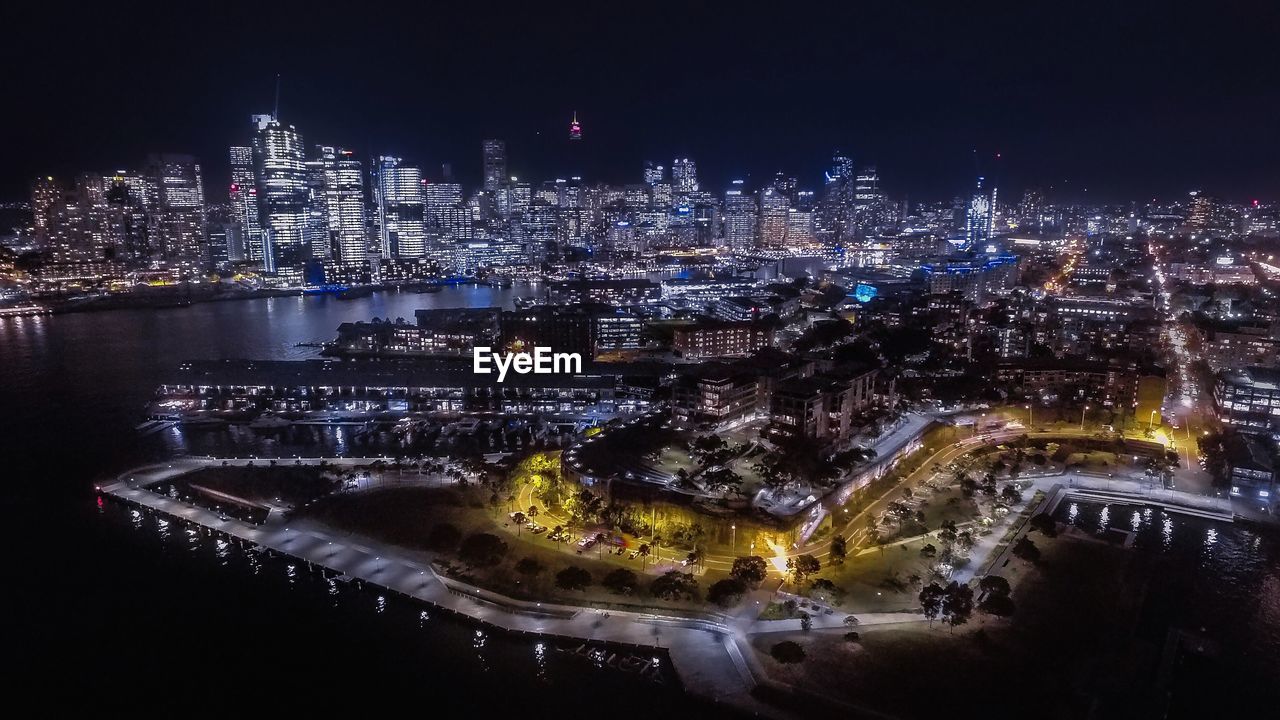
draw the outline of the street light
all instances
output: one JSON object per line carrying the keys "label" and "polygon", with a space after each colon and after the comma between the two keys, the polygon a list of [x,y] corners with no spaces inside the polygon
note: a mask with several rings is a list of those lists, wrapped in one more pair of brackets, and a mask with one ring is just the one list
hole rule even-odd
{"label": "street light", "polygon": [[1154,418],[1157,412],[1154,408],[1150,413],[1149,420],[1149,430],[1153,429]]}
{"label": "street light", "polygon": [[1088,405],[1085,405],[1082,410],[1082,416],[1080,429],[1083,434],[1084,429],[1085,415],[1088,409],[1089,409]]}
{"label": "street light", "polygon": [[736,524],[731,524],[731,539],[732,551],[736,554]]}
{"label": "street light", "polygon": [[1032,404],[1028,404],[1024,406],[1029,412],[1028,427],[1029,429],[1034,425]]}

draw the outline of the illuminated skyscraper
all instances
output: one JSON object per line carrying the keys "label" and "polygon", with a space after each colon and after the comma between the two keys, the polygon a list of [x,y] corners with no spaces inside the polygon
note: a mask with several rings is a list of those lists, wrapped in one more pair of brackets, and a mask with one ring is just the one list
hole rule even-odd
{"label": "illuminated skyscraper", "polygon": [[984,177],[978,176],[977,181],[977,187],[967,206],[965,216],[965,231],[964,235],[965,243],[969,248],[990,240],[993,226],[994,210],[994,191],[990,194],[983,190]]}
{"label": "illuminated skyscraper", "polygon": [[759,246],[766,248],[777,249],[785,247],[787,243],[787,230],[789,211],[789,199],[776,187],[771,185],[760,191],[759,234]]}
{"label": "illuminated skyscraper", "polygon": [[660,165],[656,165],[650,161],[646,161],[644,166],[643,177],[644,182],[652,186],[656,185],[662,182],[665,176],[665,168]]}
{"label": "illuminated skyscraper", "polygon": [[259,223],[259,212],[254,170],[253,149],[247,146],[232,146],[230,150],[231,182],[229,189],[229,197],[233,220],[241,226],[241,235],[245,248],[245,259],[252,261],[263,262],[261,229]]}
{"label": "illuminated skyscraper", "polygon": [[180,260],[192,263],[198,262],[203,255],[206,215],[201,167],[192,156],[164,154],[149,156],[147,166],[147,174],[156,194],[151,223],[154,233],[153,244],[167,260]]}
{"label": "illuminated skyscraper", "polygon": [[424,257],[426,250],[424,194],[421,169],[415,166],[405,165],[399,157],[381,156],[375,161],[373,175],[375,201],[379,231],[380,249],[382,256],[388,258]]}
{"label": "illuminated skyscraper", "polygon": [[581,140],[582,135],[581,126],[577,119],[575,110],[569,129],[569,139],[574,141]]}
{"label": "illuminated skyscraper", "polygon": [[746,250],[752,248],[756,243],[757,209],[755,198],[751,195],[743,192],[743,180],[734,180],[732,187],[725,193],[723,216],[724,237],[725,245],[734,250]]}
{"label": "illuminated skyscraper", "polygon": [[366,261],[369,249],[366,230],[365,198],[362,167],[351,151],[327,146],[317,146],[312,160],[308,161],[311,202],[308,214],[308,226],[313,234],[309,239],[313,258],[337,260],[344,263],[354,263]]}
{"label": "illuminated skyscraper", "polygon": [[672,182],[674,190],[677,194],[695,192],[699,189],[697,177],[696,165],[693,160],[686,158],[678,158],[673,161],[672,170]]}
{"label": "illuminated skyscraper", "polygon": [[281,124],[273,115],[257,115],[252,117],[255,129],[253,142],[254,165],[262,243],[262,266],[265,271],[274,273],[284,270],[299,271],[311,253],[303,237],[308,195],[305,158],[301,135],[293,126]]}
{"label": "illuminated skyscraper", "polygon": [[497,139],[489,139],[482,142],[483,188],[486,193],[494,193],[508,181],[507,156],[505,142]]}
{"label": "illuminated skyscraper", "polygon": [[62,200],[65,192],[57,183],[51,175],[36,180],[32,188],[32,199],[33,221],[35,236],[38,241],[44,241],[48,233],[51,213],[55,205]]}

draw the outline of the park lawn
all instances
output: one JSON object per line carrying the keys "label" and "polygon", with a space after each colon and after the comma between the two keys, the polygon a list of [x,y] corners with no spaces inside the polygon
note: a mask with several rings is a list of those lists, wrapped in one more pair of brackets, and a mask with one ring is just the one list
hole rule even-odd
{"label": "park lawn", "polygon": [[1100,451],[1089,451],[1085,452],[1074,452],[1069,455],[1066,461],[1067,466],[1085,470],[1103,472],[1110,472],[1117,469],[1118,461],[1115,453]]}
{"label": "park lawn", "polygon": [[[491,533],[503,539],[509,547],[502,561],[494,567],[466,570],[467,579],[477,585],[516,598],[576,604],[589,603],[651,607],[679,611],[708,609],[702,598],[710,584],[724,576],[710,571],[698,577],[699,595],[692,601],[658,599],[647,594],[648,585],[656,576],[652,561],[644,573],[640,559],[605,555],[599,560],[596,548],[577,554],[575,545],[548,541],[545,533],[535,535],[524,531],[517,536],[514,525],[508,520],[505,503],[496,513],[480,498],[489,491],[478,488],[395,487],[326,496],[300,512],[303,516],[337,529],[419,552],[430,551],[428,540],[433,527],[444,522],[457,528],[463,538],[476,533]],[[638,577],[639,588],[630,596],[612,593],[598,584],[607,573],[620,567],[634,571]],[[592,574],[592,584],[584,591],[568,591],[555,587],[554,574],[572,565],[586,570]],[[528,556],[544,566],[544,571],[530,578],[515,572],[515,564]]]}
{"label": "park lawn", "polygon": [[910,585],[908,578],[915,573],[924,579],[928,579],[930,560],[921,557],[919,551],[927,540],[913,540],[900,545],[873,549],[848,556],[842,565],[824,567],[818,576],[827,578],[846,591],[846,596],[840,609],[847,612],[880,612],[904,610],[917,607],[919,587]]}
{"label": "park lawn", "polygon": [[334,471],[311,465],[265,465],[259,466],[229,465],[201,468],[175,478],[173,484],[184,489],[198,486],[241,499],[247,502],[259,504],[278,502],[292,506],[301,505],[332,492],[341,484]]}
{"label": "park lawn", "polygon": [[[847,702],[900,717],[920,718],[945,714],[956,717],[1033,716],[1052,720],[1087,716],[1096,698],[1113,711],[1141,698],[1133,679],[1159,655],[1156,643],[1134,651],[1115,639],[1131,637],[1143,599],[1145,580],[1154,567],[1135,560],[1137,555],[1115,545],[1061,535],[1052,539],[1033,532],[1031,537],[1043,554],[1035,565],[1014,558],[997,572],[1013,584],[1014,616],[1002,620],[976,610],[969,623],[953,632],[938,623],[932,629],[925,623],[859,627],[860,642],[848,643],[839,630],[754,635],[751,643],[766,671],[775,679]],[[769,655],[770,647],[786,639],[802,645],[807,657],[799,664],[780,664]],[[1134,653],[1144,656],[1136,663]]]}
{"label": "park lawn", "polygon": [[958,524],[972,520],[979,514],[979,508],[972,498],[966,497],[958,485],[951,485],[936,493],[923,495],[928,501],[928,505],[920,509],[925,515],[924,525],[932,531],[939,529],[944,521],[953,521]]}

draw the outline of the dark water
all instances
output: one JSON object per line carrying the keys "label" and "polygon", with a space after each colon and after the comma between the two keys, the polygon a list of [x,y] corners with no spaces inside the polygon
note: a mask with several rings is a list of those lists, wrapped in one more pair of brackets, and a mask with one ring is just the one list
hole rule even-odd
{"label": "dark water", "polygon": [[1210,717],[1229,711],[1271,707],[1263,716],[1273,716],[1280,694],[1276,679],[1280,674],[1280,539],[1271,528],[1262,533],[1241,525],[1215,522],[1141,506],[1063,502],[1058,509],[1056,518],[1121,543],[1129,532],[1133,533],[1133,550],[1147,566],[1149,575],[1135,639],[1163,649],[1171,633],[1184,632],[1203,639],[1212,652],[1203,658],[1185,654],[1173,663],[1167,682],[1170,692],[1169,717]]}
{"label": "dark water", "polygon": [[[285,561],[257,559],[208,535],[187,536],[187,529],[108,502],[99,508],[92,481],[191,445],[173,436],[138,437],[133,429],[162,374],[187,358],[302,358],[316,351],[295,344],[329,339],[341,321],[412,315],[417,307],[509,305],[511,297],[532,291],[460,287],[434,294],[381,294],[353,301],[314,297],[214,303],[169,310],[120,311],[0,321],[0,447],[3,451],[4,647],[10,661],[6,687],[61,707],[219,712],[350,708],[373,709],[421,706],[423,713],[469,707],[482,718],[504,710],[530,716],[582,717],[613,706],[644,713],[696,707],[670,680],[663,685],[554,651],[550,645],[488,633],[457,620],[421,616],[422,608],[402,599],[345,589],[336,596],[325,579],[296,571],[291,579]],[[333,447],[337,437],[321,435],[276,446],[283,453],[299,447]],[[270,452],[277,440],[261,440],[255,451]]]}

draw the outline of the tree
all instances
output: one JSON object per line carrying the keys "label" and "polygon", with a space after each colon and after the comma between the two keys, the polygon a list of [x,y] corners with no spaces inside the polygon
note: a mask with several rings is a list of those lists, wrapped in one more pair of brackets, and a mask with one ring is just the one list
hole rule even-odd
{"label": "tree", "polygon": [[558,572],[555,577],[556,586],[565,590],[573,590],[582,591],[591,584],[592,578],[591,574],[586,570],[576,566],[569,566]]}
{"label": "tree", "polygon": [[860,634],[855,631],[846,632],[843,636],[844,640],[851,643],[856,643],[860,642]]}
{"label": "tree", "polygon": [[843,620],[843,624],[847,627],[854,627],[859,626],[860,622],[856,616],[852,615],[847,615]]}
{"label": "tree", "polygon": [[979,606],[979,609],[988,614],[1000,617],[1007,617],[1013,614],[1015,608],[1013,601],[1010,597],[1001,595],[987,595]]}
{"label": "tree", "polygon": [[944,543],[949,545],[955,542],[957,535],[957,531],[955,522],[951,520],[946,520],[942,522],[938,535],[939,540]]}
{"label": "tree", "polygon": [[1056,528],[1057,523],[1052,516],[1047,513],[1039,513],[1031,518],[1030,523],[1031,527],[1037,530],[1047,537],[1055,537],[1057,533]]}
{"label": "tree", "polygon": [[535,505],[531,505],[526,512],[526,514],[529,518],[538,517],[538,509]]}
{"label": "tree", "polygon": [[768,567],[766,561],[761,556],[747,556],[735,558],[730,572],[731,576],[740,580],[752,588],[758,587],[766,577]]}
{"label": "tree", "polygon": [[992,595],[1008,596],[1011,591],[1010,585],[1006,579],[997,575],[986,575],[979,582],[979,587],[985,594]]}
{"label": "tree", "polygon": [[1005,486],[1001,492],[1000,497],[1003,502],[1009,505],[1014,505],[1022,501],[1022,497],[1021,492],[1012,484],[1010,484]]}
{"label": "tree", "polygon": [[450,552],[456,549],[461,539],[461,531],[450,523],[438,523],[432,529],[427,539],[427,545],[429,549],[441,552]]}
{"label": "tree", "polygon": [[818,578],[813,581],[810,590],[810,597],[818,598],[824,596],[828,601],[837,606],[842,604],[846,593],[844,589],[834,584],[831,580],[824,578]]}
{"label": "tree", "polygon": [[933,622],[941,613],[944,598],[946,594],[945,589],[937,584],[932,582],[923,588],[919,596],[919,600],[921,604],[923,613],[930,623],[930,628]]}
{"label": "tree", "polygon": [[810,576],[820,571],[821,566],[818,560],[811,555],[807,554],[803,554],[789,559],[788,558],[786,566],[796,584],[801,585]]}
{"label": "tree", "polygon": [[639,584],[637,576],[633,571],[623,568],[618,568],[607,573],[602,579],[600,584],[607,589],[616,594],[630,595]]}
{"label": "tree", "polygon": [[642,567],[647,566],[647,559],[651,552],[650,544],[643,543],[636,549],[642,561]]}
{"label": "tree", "polygon": [[1012,547],[1011,552],[1017,557],[1026,561],[1033,563],[1037,562],[1041,554],[1034,542],[1024,535]]}
{"label": "tree", "polygon": [[545,571],[545,566],[533,557],[525,557],[516,563],[514,568],[517,573],[531,579]]}
{"label": "tree", "polygon": [[742,579],[731,577],[716,582],[708,589],[707,600],[724,608],[732,607],[740,601],[747,591],[747,585]]}
{"label": "tree", "polygon": [[784,664],[792,664],[802,662],[805,657],[805,653],[802,647],[797,643],[793,641],[783,641],[774,645],[770,651],[770,655],[777,661]]}
{"label": "tree", "polygon": [[847,555],[847,542],[843,535],[837,534],[832,537],[830,548],[830,559],[829,563],[832,565],[842,565]]}
{"label": "tree", "polygon": [[937,554],[937,548],[932,544],[927,543],[920,548],[920,556],[923,558],[934,558]]}
{"label": "tree", "polygon": [[806,612],[799,612],[799,618],[801,622],[801,628],[803,632],[809,632],[812,627],[812,617]]}
{"label": "tree", "polygon": [[971,615],[974,606],[973,591],[969,585],[953,581],[949,584],[944,593],[941,612],[942,617],[947,624],[951,626],[953,633],[955,627],[966,623]]}
{"label": "tree", "polygon": [[742,480],[741,476],[727,467],[718,467],[703,472],[701,476],[703,484],[708,491],[720,493],[731,491],[736,493],[740,488]]}
{"label": "tree", "polygon": [[466,538],[462,543],[458,551],[460,559],[474,567],[486,567],[495,565],[501,562],[507,551],[507,544],[500,537],[487,533],[477,533]]}
{"label": "tree", "polygon": [[698,586],[697,581],[691,573],[683,573],[677,570],[670,570],[657,578],[650,584],[650,592],[653,596],[668,600],[683,598],[689,600],[697,596]]}

